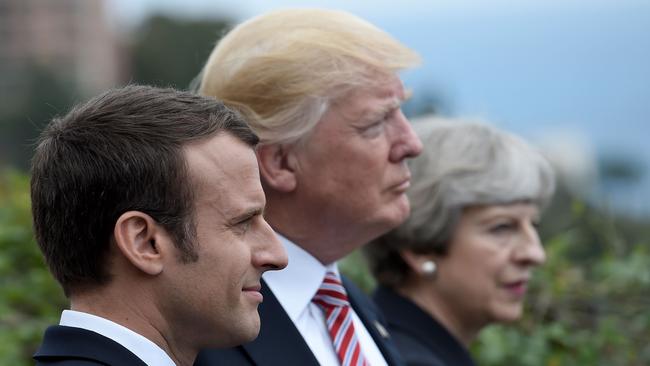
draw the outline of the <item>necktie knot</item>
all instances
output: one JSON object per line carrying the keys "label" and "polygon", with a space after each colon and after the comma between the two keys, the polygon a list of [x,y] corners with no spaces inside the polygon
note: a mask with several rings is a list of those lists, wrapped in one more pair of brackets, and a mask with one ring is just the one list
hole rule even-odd
{"label": "necktie knot", "polygon": [[321,286],[314,297],[312,301],[325,310],[338,307],[348,307],[349,305],[347,294],[338,276],[332,272],[327,272]]}

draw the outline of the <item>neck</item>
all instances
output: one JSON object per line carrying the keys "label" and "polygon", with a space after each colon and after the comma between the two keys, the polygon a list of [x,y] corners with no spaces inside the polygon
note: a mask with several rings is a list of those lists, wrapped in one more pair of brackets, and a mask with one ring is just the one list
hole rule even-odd
{"label": "neck", "polygon": [[[324,265],[327,265],[343,257],[348,253],[341,244],[341,237],[334,236],[331,232],[331,225],[326,222],[321,222],[319,226],[310,217],[309,213],[294,215],[291,210],[275,210],[272,208],[280,205],[267,205],[265,218],[274,230],[282,235],[309,253]],[[332,243],[334,239],[337,243]]]}
{"label": "neck", "polygon": [[[174,341],[168,326],[156,308],[153,301],[146,301],[148,305],[142,306],[134,296],[128,296],[111,294],[111,289],[107,288],[100,291],[91,291],[71,296],[71,310],[81,311],[107,319],[133,331],[153,342],[159,347],[179,366],[192,365],[199,350],[192,351],[190,347],[183,347]],[[145,298],[152,300],[148,296],[137,296],[137,298]],[[128,292],[143,294],[142,292]]]}
{"label": "neck", "polygon": [[[424,284],[421,280],[417,280],[397,290],[401,295],[411,300],[443,326],[446,329],[463,345],[468,349],[484,325],[477,322],[475,318],[466,314],[462,314],[462,309],[448,305],[439,295],[432,292],[430,283]],[[426,279],[429,283],[432,279]]]}
{"label": "neck", "polygon": [[[308,252],[323,264],[327,265],[339,260],[362,246],[382,233],[382,228],[370,228],[364,227],[360,229],[359,225],[350,225],[340,222],[340,218],[322,214],[312,208],[295,206],[295,202],[289,199],[275,198],[267,194],[267,205],[265,213],[265,218],[272,228]],[[377,231],[376,236],[370,233]]]}

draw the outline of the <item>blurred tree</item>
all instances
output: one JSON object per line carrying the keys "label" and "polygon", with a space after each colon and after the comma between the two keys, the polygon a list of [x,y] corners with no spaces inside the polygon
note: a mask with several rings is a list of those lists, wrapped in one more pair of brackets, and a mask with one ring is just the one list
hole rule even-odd
{"label": "blurred tree", "polygon": [[60,76],[54,71],[36,64],[25,67],[23,95],[13,99],[17,102],[4,107],[0,112],[0,166],[7,165],[24,170],[28,168],[34,145],[41,130],[54,116],[65,114],[78,96],[74,83],[64,77]]}
{"label": "blurred tree", "polygon": [[181,89],[187,89],[192,79],[197,76],[215,44],[230,27],[231,22],[227,20],[207,21],[200,21],[180,20],[158,15],[150,18],[137,31],[132,45],[133,65],[131,80],[135,82],[160,86],[170,86]]}
{"label": "blurred tree", "polygon": [[603,183],[605,184],[626,183],[630,184],[638,182],[642,177],[644,173],[642,162],[638,159],[631,156],[624,156],[617,154],[610,153],[600,159],[599,165],[600,165],[599,169]]}
{"label": "blurred tree", "polygon": [[413,91],[413,95],[402,107],[404,115],[408,118],[414,118],[427,115],[436,115],[438,114],[449,115],[453,114],[452,104],[445,94],[439,91],[429,87],[424,87]]}

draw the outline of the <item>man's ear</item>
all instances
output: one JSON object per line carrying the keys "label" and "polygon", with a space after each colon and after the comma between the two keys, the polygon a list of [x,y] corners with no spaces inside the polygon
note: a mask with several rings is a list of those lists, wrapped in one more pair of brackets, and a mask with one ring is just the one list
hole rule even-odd
{"label": "man's ear", "polygon": [[297,166],[294,153],[290,147],[278,144],[260,146],[256,149],[261,176],[266,185],[275,190],[286,193],[294,191],[297,185],[296,174],[296,170]]}
{"label": "man's ear", "polygon": [[122,214],[118,219],[114,228],[114,237],[117,248],[128,261],[136,268],[145,273],[151,275],[157,275],[162,272],[164,265],[164,256],[170,254],[166,252],[166,243],[169,239],[167,233],[148,215],[139,211],[129,211]]}

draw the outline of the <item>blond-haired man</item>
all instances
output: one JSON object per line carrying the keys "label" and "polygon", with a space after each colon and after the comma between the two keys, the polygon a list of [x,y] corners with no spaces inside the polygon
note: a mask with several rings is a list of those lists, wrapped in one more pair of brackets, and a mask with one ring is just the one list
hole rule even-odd
{"label": "blond-haired man", "polygon": [[251,19],[237,26],[220,41],[205,64],[199,88],[200,93],[218,98],[243,112],[262,141],[257,153],[263,185],[268,201],[265,216],[284,244],[289,256],[289,267],[276,276],[265,276],[263,286],[265,301],[261,308],[262,328],[257,340],[234,349],[205,351],[196,364],[309,365],[399,364],[399,359],[381,322],[381,317],[362,293],[339,275],[336,261],[405,220],[409,212],[409,203],[405,193],[411,177],[404,160],[419,154],[422,146],[399,107],[407,96],[397,72],[418,63],[418,56],[386,33],[358,17],[340,11],[304,9],[277,11]]}

